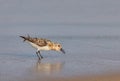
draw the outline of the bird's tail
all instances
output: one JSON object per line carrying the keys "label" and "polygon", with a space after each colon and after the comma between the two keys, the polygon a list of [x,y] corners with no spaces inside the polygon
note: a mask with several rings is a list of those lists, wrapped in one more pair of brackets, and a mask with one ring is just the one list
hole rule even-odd
{"label": "bird's tail", "polygon": [[29,40],[30,36],[28,34],[28,37],[23,36],[19,36],[24,39],[23,41]]}

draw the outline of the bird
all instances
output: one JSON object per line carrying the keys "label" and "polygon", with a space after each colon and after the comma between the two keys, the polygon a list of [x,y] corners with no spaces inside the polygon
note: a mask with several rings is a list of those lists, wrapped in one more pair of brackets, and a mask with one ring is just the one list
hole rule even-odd
{"label": "bird", "polygon": [[53,42],[50,40],[44,38],[30,37],[29,35],[27,36],[20,36],[23,40],[23,41],[28,43],[34,48],[37,50],[36,53],[39,60],[40,60],[44,57],[41,55],[41,51],[47,51],[51,50],[61,52],[64,54],[65,54],[65,52],[60,43]]}

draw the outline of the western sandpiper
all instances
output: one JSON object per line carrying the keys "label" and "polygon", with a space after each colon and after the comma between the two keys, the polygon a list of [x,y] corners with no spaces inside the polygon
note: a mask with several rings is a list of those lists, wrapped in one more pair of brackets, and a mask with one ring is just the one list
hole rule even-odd
{"label": "western sandpiper", "polygon": [[30,37],[29,34],[26,38],[26,36],[19,36],[25,40],[23,41],[25,41],[32,45],[32,48],[33,46],[36,50],[37,49],[36,53],[38,57],[39,60],[43,58],[43,57],[40,52],[40,51],[45,50],[49,50],[60,51],[65,54],[65,52],[62,47],[61,44],[53,42],[49,40],[42,38],[36,38]]}

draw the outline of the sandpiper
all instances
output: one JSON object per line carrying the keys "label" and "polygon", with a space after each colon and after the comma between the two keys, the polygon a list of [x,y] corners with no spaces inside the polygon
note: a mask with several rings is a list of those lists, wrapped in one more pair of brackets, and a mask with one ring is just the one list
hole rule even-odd
{"label": "sandpiper", "polygon": [[40,52],[40,51],[45,50],[49,50],[60,51],[65,54],[65,52],[62,48],[61,44],[53,42],[49,40],[42,38],[38,38],[34,37],[36,38],[30,37],[29,35],[27,36],[19,36],[25,40],[22,41],[25,41],[32,45],[32,47],[33,47],[37,50],[36,53],[38,57],[39,60],[43,58],[43,57]]}

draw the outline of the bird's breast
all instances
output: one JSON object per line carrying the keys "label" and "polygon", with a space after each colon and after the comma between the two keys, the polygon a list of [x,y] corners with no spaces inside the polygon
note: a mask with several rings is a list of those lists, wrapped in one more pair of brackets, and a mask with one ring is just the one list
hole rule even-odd
{"label": "bird's breast", "polygon": [[45,45],[47,46],[39,46],[31,42],[27,42],[29,43],[33,46],[32,47],[36,48],[38,50],[50,50],[49,46]]}

